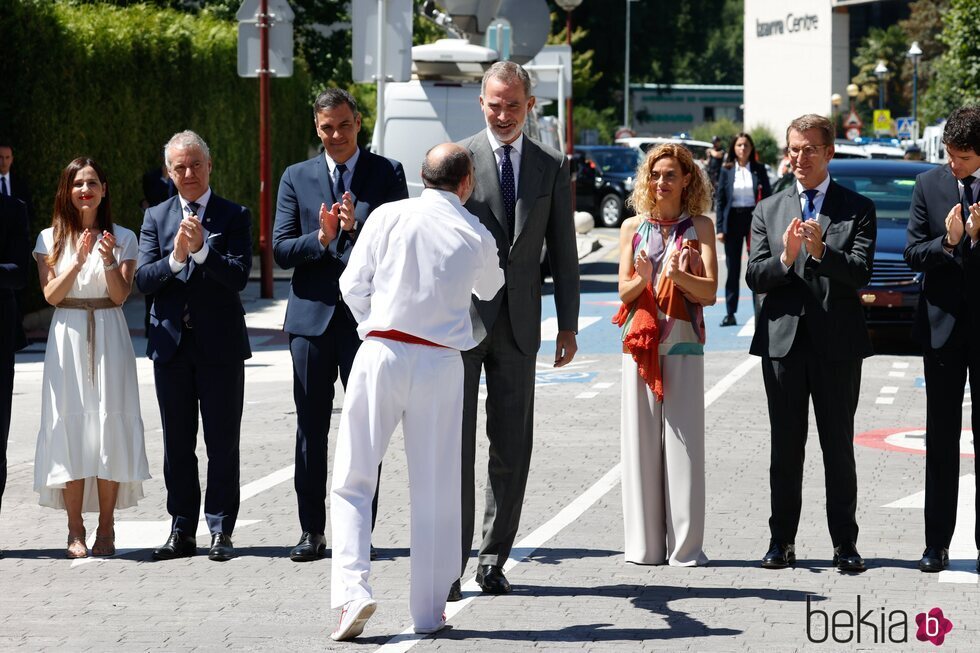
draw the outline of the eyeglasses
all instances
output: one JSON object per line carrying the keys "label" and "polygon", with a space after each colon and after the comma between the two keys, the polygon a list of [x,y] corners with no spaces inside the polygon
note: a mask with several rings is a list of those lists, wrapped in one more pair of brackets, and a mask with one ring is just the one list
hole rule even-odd
{"label": "eyeglasses", "polygon": [[788,150],[789,155],[794,158],[810,158],[816,155],[818,151],[818,148],[826,147],[826,145],[815,145],[817,146],[808,145],[801,148],[797,147],[789,147]]}

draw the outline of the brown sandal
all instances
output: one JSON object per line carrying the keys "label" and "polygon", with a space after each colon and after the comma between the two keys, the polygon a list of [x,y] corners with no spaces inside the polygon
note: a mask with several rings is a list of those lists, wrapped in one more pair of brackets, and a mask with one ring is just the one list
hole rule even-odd
{"label": "brown sandal", "polygon": [[114,530],[108,535],[100,535],[97,533],[91,552],[93,556],[106,557],[115,555],[116,551],[115,544],[114,545],[115,537]]}
{"label": "brown sandal", "polygon": [[81,535],[73,535],[69,534],[67,541],[66,557],[70,559],[88,558],[89,552],[85,543],[86,535],[84,530]]}

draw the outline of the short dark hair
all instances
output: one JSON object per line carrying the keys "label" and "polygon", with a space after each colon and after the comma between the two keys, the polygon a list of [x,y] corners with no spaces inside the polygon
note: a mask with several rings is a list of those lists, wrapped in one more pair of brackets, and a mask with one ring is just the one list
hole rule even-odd
{"label": "short dark hair", "polygon": [[318,95],[313,105],[314,113],[335,108],[345,103],[351,110],[354,115],[358,115],[358,110],[356,101],[350,93],[345,90],[338,88],[329,88]]}
{"label": "short dark hair", "polygon": [[461,183],[472,171],[472,163],[468,152],[462,148],[454,148],[447,153],[437,156],[433,156],[433,150],[443,145],[437,145],[428,150],[422,163],[421,174],[425,187],[451,191],[456,191]]}
{"label": "short dark hair", "polygon": [[786,133],[786,139],[788,142],[789,132],[795,130],[801,134],[810,129],[816,129],[822,132],[824,142],[821,145],[833,145],[835,141],[835,131],[833,123],[826,117],[816,114],[805,114],[793,120],[788,127]]}
{"label": "short dark hair", "polygon": [[944,145],[951,146],[959,150],[971,150],[976,154],[980,154],[980,104],[973,104],[956,109],[949,115],[943,132],[942,141]]}

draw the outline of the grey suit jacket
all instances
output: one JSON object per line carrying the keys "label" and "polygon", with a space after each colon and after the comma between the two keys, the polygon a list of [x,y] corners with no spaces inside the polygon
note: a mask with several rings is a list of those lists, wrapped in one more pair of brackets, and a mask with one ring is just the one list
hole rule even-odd
{"label": "grey suit jacket", "polygon": [[542,283],[540,265],[542,246],[546,244],[553,279],[559,330],[577,331],[579,306],[579,274],[571,198],[569,164],[564,155],[525,136],[520,165],[515,212],[515,238],[511,247],[495,157],[485,130],[459,143],[469,150],[474,163],[476,181],[475,188],[465,207],[480,219],[495,238],[506,280],[504,288],[490,301],[475,301],[474,330],[478,342],[490,332],[506,293],[512,329],[518,346],[524,354],[535,354],[540,346],[541,300]]}
{"label": "grey suit jacket", "polygon": [[796,184],[758,204],[753,214],[750,253],[745,280],[754,292],[766,294],[750,348],[751,354],[779,358],[787,355],[795,340],[798,324],[804,320],[814,353],[828,360],[863,358],[873,353],[857,291],[868,283],[871,275],[877,231],[875,206],[870,200],[832,181],[818,216],[826,251],[819,263],[807,255],[804,249],[789,270],[784,270],[780,257],[783,251],[783,235],[793,217],[801,217],[801,203]]}

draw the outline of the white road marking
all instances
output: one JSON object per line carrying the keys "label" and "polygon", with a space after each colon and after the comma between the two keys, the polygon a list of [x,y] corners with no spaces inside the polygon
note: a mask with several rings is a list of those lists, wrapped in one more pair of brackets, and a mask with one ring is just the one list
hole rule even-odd
{"label": "white road marking", "polygon": [[899,389],[897,386],[883,386],[880,391],[881,394],[896,394]]}
{"label": "white road marking", "polygon": [[898,378],[903,378],[906,376],[905,372],[901,371],[889,371],[888,374],[889,377]]}
{"label": "white road marking", "polygon": [[602,383],[597,383],[593,385],[593,389],[600,390],[608,389],[614,385],[613,383],[604,382]]}
{"label": "white road marking", "polygon": [[598,396],[599,392],[583,392],[575,396],[576,399],[590,399]]}
{"label": "white road marking", "polygon": [[[526,561],[540,547],[577,519],[597,501],[619,484],[621,470],[618,462],[606,474],[553,517],[516,544],[512,550],[512,554],[504,566],[504,572],[509,571],[522,562]],[[756,356],[743,361],[705,393],[704,401],[706,409],[762,360]],[[412,627],[408,627],[377,649],[377,653],[403,653],[428,636],[415,634]],[[462,585],[464,597],[461,601],[446,604],[445,613],[448,622],[480,595],[480,589],[473,577]]]}
{"label": "white road marking", "polygon": [[892,367],[896,369],[906,369],[910,367],[910,363],[906,362],[893,362]]}
{"label": "white road marking", "polygon": [[[976,517],[974,510],[974,499],[976,488],[976,480],[974,474],[967,474],[959,478],[957,517],[954,533],[949,548],[950,566],[938,574],[937,580],[941,583],[977,584],[980,579],[976,572],[976,556],[977,552],[974,536]],[[925,504],[925,491],[921,491],[882,506],[886,508],[913,509],[923,510]]]}
{"label": "white road marking", "polygon": [[[555,341],[558,333],[558,321],[556,317],[549,317],[541,322],[541,341]],[[579,332],[583,331],[594,323],[598,322],[601,318],[597,316],[579,316],[578,322]]]}
{"label": "white road marking", "polygon": [[878,404],[882,404],[889,405],[894,403],[895,397],[877,397],[875,403]]}
{"label": "white road marking", "polygon": [[737,337],[753,337],[755,330],[755,319],[753,315],[737,333]]}

